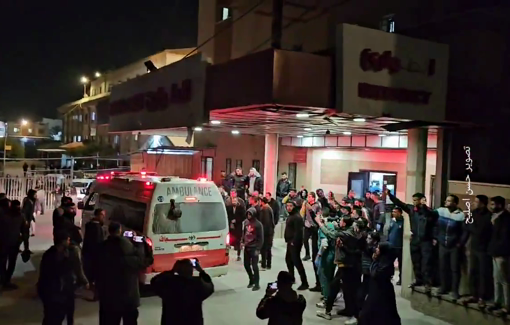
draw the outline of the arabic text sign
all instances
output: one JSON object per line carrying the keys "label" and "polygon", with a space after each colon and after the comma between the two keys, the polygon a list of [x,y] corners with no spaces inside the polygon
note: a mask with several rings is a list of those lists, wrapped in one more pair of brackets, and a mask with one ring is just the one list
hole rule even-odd
{"label": "arabic text sign", "polygon": [[188,196],[197,196],[210,197],[213,195],[211,186],[205,185],[184,185],[180,186],[172,186],[167,188],[167,195]]}

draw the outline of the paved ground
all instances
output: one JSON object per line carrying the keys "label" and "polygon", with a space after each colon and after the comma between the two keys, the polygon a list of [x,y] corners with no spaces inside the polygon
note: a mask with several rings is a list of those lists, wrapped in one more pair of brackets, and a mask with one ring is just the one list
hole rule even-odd
{"label": "paved ground", "polygon": [[[20,259],[17,266],[15,282],[20,285],[20,289],[13,292],[4,292],[0,297],[0,315],[1,323],[13,325],[24,324],[40,324],[42,317],[42,306],[35,293],[35,285],[37,278],[37,272],[36,267],[39,263],[42,251],[51,245],[51,219],[49,215],[41,217],[38,221],[37,236],[31,238],[31,249],[36,253],[31,261],[25,264]],[[216,325],[242,324],[246,325],[266,323],[257,319],[255,315],[255,308],[265,292],[261,291],[256,292],[246,289],[247,279],[241,262],[232,261],[229,274],[222,278],[214,279],[216,291],[214,295],[204,303],[205,324]],[[399,297],[397,299],[399,312],[402,319],[402,324],[409,325],[448,325],[448,324],[417,312],[411,309],[409,302]],[[143,325],[148,324],[159,324],[161,305],[159,298],[149,297],[142,300],[139,323]],[[97,324],[97,304],[77,299],[76,320],[76,325],[82,325]],[[261,286],[276,279],[278,271],[285,269],[283,243],[279,239],[273,252],[274,256],[273,270],[261,273]],[[304,324],[310,325],[321,324],[342,324],[340,317],[332,322],[317,318],[315,304],[318,298],[317,294],[306,292],[305,294],[308,304],[305,314]],[[311,263],[308,261],[306,265],[310,280],[314,272]]]}

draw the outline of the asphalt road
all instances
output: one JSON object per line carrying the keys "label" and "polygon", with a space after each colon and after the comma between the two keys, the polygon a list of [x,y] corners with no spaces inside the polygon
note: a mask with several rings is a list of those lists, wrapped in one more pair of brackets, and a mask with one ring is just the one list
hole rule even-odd
{"label": "asphalt road", "polygon": [[[36,236],[31,238],[31,250],[35,253],[31,261],[24,263],[19,259],[16,270],[14,282],[21,287],[16,291],[4,292],[0,295],[0,324],[19,325],[40,324],[42,319],[42,306],[35,293],[35,285],[38,273],[37,268],[43,251],[50,247],[52,230],[51,225],[51,216],[48,214],[38,219]],[[246,288],[248,280],[241,262],[231,261],[229,273],[226,277],[214,279],[215,293],[203,304],[205,324],[214,325],[247,325],[268,323],[256,318],[255,313],[256,306],[264,294],[263,290],[254,292]],[[412,310],[408,301],[397,297],[398,308],[403,324],[410,325],[449,325],[448,324]],[[159,324],[161,312],[161,300],[156,297],[147,297],[142,299],[140,310],[139,324]],[[98,305],[78,298],[75,319],[75,325],[98,324]],[[275,241],[273,269],[261,273],[261,285],[263,289],[268,282],[275,281],[278,272],[285,269],[284,254],[284,243],[279,239]],[[304,324],[310,325],[321,324],[342,324],[340,316],[332,321],[326,321],[315,316],[316,309],[315,304],[320,296],[316,293],[304,292],[308,304],[304,317]],[[313,279],[313,266],[309,261],[305,264],[309,279]]]}

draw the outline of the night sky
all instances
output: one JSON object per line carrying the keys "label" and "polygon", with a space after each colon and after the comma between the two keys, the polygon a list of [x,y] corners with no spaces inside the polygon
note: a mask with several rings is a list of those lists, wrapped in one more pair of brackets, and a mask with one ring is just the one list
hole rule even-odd
{"label": "night sky", "polygon": [[82,97],[83,88],[79,81],[81,75],[91,75],[97,70],[103,72],[122,66],[165,49],[196,46],[198,0],[94,1],[47,1],[5,0],[0,2],[0,120],[26,118],[57,117],[56,107]]}

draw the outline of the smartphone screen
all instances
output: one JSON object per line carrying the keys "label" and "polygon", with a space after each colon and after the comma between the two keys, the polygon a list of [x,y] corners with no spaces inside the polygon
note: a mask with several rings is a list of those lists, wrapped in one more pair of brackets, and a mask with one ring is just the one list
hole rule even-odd
{"label": "smartphone screen", "polygon": [[144,238],[143,236],[133,236],[133,240],[136,242],[142,243]]}
{"label": "smartphone screen", "polygon": [[277,290],[277,282],[270,282],[267,287],[268,289]]}
{"label": "smartphone screen", "polygon": [[190,259],[191,263],[192,263],[193,267],[196,267],[196,264],[197,260],[195,259]]}
{"label": "smartphone screen", "polygon": [[123,236],[128,237],[130,238],[134,236],[133,232],[131,231],[125,231],[123,235]]}

